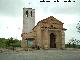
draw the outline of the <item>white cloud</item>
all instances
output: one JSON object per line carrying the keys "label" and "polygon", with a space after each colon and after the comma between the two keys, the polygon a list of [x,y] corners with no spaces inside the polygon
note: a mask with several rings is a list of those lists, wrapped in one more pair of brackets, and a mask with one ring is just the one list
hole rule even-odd
{"label": "white cloud", "polygon": [[21,36],[22,28],[22,22],[20,18],[19,19],[17,18],[10,17],[4,16],[6,17],[3,16],[1,17],[0,18],[0,23],[3,23],[1,24],[0,25],[0,37],[7,38],[14,37],[20,39],[22,38],[19,36]]}

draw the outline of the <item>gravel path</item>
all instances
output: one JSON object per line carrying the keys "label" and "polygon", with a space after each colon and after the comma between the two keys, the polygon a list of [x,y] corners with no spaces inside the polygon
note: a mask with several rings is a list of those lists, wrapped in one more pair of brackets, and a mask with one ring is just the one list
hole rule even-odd
{"label": "gravel path", "polygon": [[39,50],[35,51],[27,51],[15,52],[1,53],[0,54],[0,60],[80,60],[80,50]]}

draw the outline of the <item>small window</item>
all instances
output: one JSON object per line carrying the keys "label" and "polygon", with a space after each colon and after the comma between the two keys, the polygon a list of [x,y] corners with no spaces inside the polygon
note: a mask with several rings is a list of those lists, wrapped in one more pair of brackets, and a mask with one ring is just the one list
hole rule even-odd
{"label": "small window", "polygon": [[51,18],[51,20],[52,20],[52,19]]}
{"label": "small window", "polygon": [[32,16],[32,10],[31,12],[31,18]]}
{"label": "small window", "polygon": [[28,11],[26,11],[26,15],[28,18]]}
{"label": "small window", "polygon": [[27,40],[28,42],[27,41],[28,45],[28,46],[32,46],[33,45],[33,41],[31,40]]}
{"label": "small window", "polygon": [[51,25],[51,28],[53,28],[53,25]]}

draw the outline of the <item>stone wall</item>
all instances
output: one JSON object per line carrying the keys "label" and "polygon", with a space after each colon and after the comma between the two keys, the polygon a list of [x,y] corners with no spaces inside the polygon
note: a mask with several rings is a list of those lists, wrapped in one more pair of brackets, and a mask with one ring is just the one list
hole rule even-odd
{"label": "stone wall", "polygon": [[[29,33],[33,31],[32,30],[35,26],[35,9],[29,8],[23,8],[23,31],[21,32],[25,33]],[[28,13],[28,17],[27,15]],[[31,12],[32,12],[32,13],[31,14]],[[32,16],[31,17],[31,15],[32,15]]]}
{"label": "stone wall", "polygon": [[[63,23],[55,18],[51,16],[38,22],[36,26],[31,30],[33,30],[31,34],[30,33],[26,34],[23,34],[23,38],[22,36],[23,40],[22,45],[25,46],[24,41],[25,43],[24,39],[25,41],[25,38],[34,38],[34,42],[33,40],[34,44],[35,45],[36,45],[40,47],[41,48],[45,49],[49,49],[50,47],[50,34],[53,33],[56,37],[55,41],[56,39],[56,48],[65,48],[65,35],[63,25]],[[27,47],[27,46],[26,45],[26,47]]]}

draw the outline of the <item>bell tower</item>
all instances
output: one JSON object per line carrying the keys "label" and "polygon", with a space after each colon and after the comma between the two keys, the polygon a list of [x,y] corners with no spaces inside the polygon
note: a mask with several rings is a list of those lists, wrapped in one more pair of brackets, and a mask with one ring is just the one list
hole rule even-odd
{"label": "bell tower", "polygon": [[23,8],[23,29],[22,33],[28,33],[32,32],[33,27],[34,29],[35,23],[35,9],[29,8]]}

